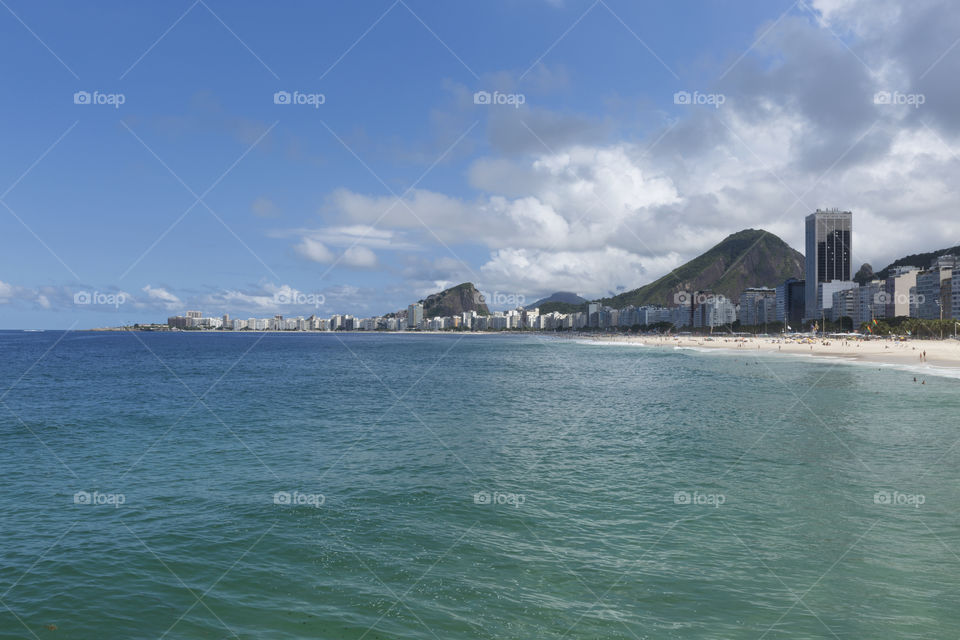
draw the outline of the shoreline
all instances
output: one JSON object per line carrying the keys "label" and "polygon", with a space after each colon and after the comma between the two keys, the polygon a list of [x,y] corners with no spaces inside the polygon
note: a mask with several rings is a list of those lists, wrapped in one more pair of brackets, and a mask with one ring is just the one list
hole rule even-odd
{"label": "shoreline", "polygon": [[[855,364],[897,368],[921,376],[926,375],[960,379],[960,341],[952,339],[934,340],[912,338],[903,340],[896,338],[856,339],[770,336],[766,337],[747,336],[741,337],[724,336],[599,334],[591,333],[524,331],[441,331],[431,330],[406,332],[352,330],[348,331],[220,331],[216,330],[180,331],[158,331],[124,328],[73,329],[74,332],[112,333],[117,332],[136,332],[193,335],[336,335],[461,336],[538,337],[542,339],[580,342],[585,344],[619,346],[637,346],[666,350],[688,350],[697,352],[748,356],[753,355],[807,357],[817,359],[826,359]],[[37,331],[18,329],[9,332]]]}
{"label": "shoreline", "polygon": [[960,341],[944,340],[896,339],[853,340],[812,338],[748,337],[673,336],[585,335],[564,336],[564,337],[599,344],[641,345],[646,347],[666,349],[687,349],[697,351],[716,351],[744,355],[787,355],[837,359],[859,364],[875,364],[903,368],[929,375],[946,375],[952,377],[960,377]]}

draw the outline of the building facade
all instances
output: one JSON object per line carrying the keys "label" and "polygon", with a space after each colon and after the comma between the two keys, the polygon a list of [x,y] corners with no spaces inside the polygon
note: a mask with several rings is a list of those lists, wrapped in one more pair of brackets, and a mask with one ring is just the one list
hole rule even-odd
{"label": "building facade", "polygon": [[957,277],[952,278],[951,296],[952,302],[952,309],[951,318],[955,321],[960,321],[960,275]]}
{"label": "building facade", "polygon": [[740,296],[740,310],[739,317],[741,326],[757,326],[777,321],[777,293],[775,289],[769,288],[747,288]]}
{"label": "building facade", "polygon": [[411,330],[418,330],[423,322],[423,305],[420,303],[415,303],[408,306],[407,313],[407,328]]}
{"label": "building facade", "polygon": [[693,328],[711,328],[720,326],[731,325],[737,320],[736,305],[724,296],[717,294],[710,294],[702,299],[695,307],[693,313]]}
{"label": "building facade", "polygon": [[946,281],[952,281],[952,268],[932,268],[918,273],[916,280],[916,316],[922,319],[941,319],[941,311],[942,289],[946,287]]}
{"label": "building facade", "polygon": [[805,294],[806,317],[811,319],[819,316],[822,308],[818,308],[817,302],[830,300],[818,297],[818,285],[834,281],[851,281],[852,237],[852,212],[836,209],[818,210],[806,217]]}
{"label": "building facade", "polygon": [[886,301],[886,307],[885,314],[887,318],[906,317],[911,316],[911,292],[916,286],[916,281],[919,268],[911,266],[895,267],[886,279],[884,290]]}
{"label": "building facade", "polygon": [[833,318],[832,311],[834,296],[836,293],[856,288],[857,284],[852,281],[837,281],[818,283],[817,288],[816,304],[815,308],[819,310],[820,316],[807,319],[817,320],[821,317],[828,318]]}
{"label": "building facade", "polygon": [[857,287],[840,290],[833,292],[830,307],[824,307],[824,316],[835,323],[843,318],[848,318],[855,323],[855,317],[857,314],[857,308],[858,296]]}

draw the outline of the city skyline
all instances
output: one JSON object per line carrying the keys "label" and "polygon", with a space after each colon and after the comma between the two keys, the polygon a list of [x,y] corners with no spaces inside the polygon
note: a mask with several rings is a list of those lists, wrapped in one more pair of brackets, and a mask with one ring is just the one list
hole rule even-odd
{"label": "city skyline", "polygon": [[[514,306],[488,307],[488,313],[465,312],[451,316],[425,315],[424,299],[407,305],[405,309],[361,318],[349,313],[320,313],[324,297],[295,291],[278,294],[274,303],[295,309],[312,303],[315,311],[308,316],[275,314],[272,318],[230,318],[229,312],[204,317],[202,311],[186,311],[185,315],[169,316],[166,324],[171,330],[197,329],[283,331],[369,330],[367,331],[533,329],[545,330],[649,327],[666,323],[676,329],[743,326],[754,327],[777,323],[783,331],[814,325],[819,321],[849,319],[853,329],[880,318],[960,319],[960,280],[951,277],[960,257],[946,252],[928,263],[920,260],[890,268],[887,278],[855,281],[851,271],[853,212],[833,208],[816,210],[803,218],[807,249],[803,269],[806,281],[790,277],[774,286],[749,286],[729,297],[712,291],[685,287],[676,290],[672,304],[606,306],[598,299],[584,301],[579,311],[550,311],[542,316],[535,303],[527,305],[523,295],[504,297]],[[80,292],[74,296],[82,304],[110,302],[109,296],[98,302],[96,293]],[[475,304],[498,301],[498,295],[472,290]],[[150,321],[123,325],[155,326],[162,323]]]}
{"label": "city skyline", "polygon": [[[688,286],[675,291],[672,305],[646,304],[611,306],[595,300],[542,312],[536,303],[524,307],[522,299],[514,309],[488,311],[479,306],[485,296],[473,288],[475,308],[454,314],[425,313],[429,297],[395,313],[365,318],[336,313],[327,318],[316,312],[309,316],[237,319],[206,317],[199,311],[187,311],[185,315],[169,317],[165,326],[171,330],[336,331],[482,331],[527,330],[553,331],[594,329],[656,332],[721,328],[729,332],[743,328],[766,332],[769,326],[782,333],[825,331],[828,318],[842,330],[869,335],[884,329],[877,320],[893,321],[897,327],[891,331],[911,331],[902,327],[905,320],[947,320],[960,328],[960,277],[954,278],[952,272],[960,267],[960,254],[943,253],[886,269],[886,277],[863,273],[853,280],[850,267],[852,211],[818,210],[805,217],[808,253],[804,267],[807,281],[789,277],[775,287],[748,286],[730,298],[706,288],[691,290]],[[915,330],[934,331],[935,326],[911,324]]]}

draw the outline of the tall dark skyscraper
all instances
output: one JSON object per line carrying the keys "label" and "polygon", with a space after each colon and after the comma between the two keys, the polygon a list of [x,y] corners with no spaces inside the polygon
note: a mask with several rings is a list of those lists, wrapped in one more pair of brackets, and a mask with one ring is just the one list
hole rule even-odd
{"label": "tall dark skyscraper", "polygon": [[806,317],[813,318],[819,316],[818,299],[818,284],[835,280],[846,281],[851,280],[852,228],[852,212],[837,209],[823,210],[819,209],[806,217],[806,233],[805,278],[806,290],[805,295]]}

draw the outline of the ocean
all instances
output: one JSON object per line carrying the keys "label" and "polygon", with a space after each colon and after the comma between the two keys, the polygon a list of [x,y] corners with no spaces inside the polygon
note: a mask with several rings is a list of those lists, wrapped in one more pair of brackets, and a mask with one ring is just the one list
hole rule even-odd
{"label": "ocean", "polygon": [[960,636],[960,420],[960,380],[935,376],[915,385],[911,371],[789,357],[592,344],[537,336],[336,334],[49,332],[0,332],[0,638],[235,638],[322,639],[584,638],[943,638]]}

